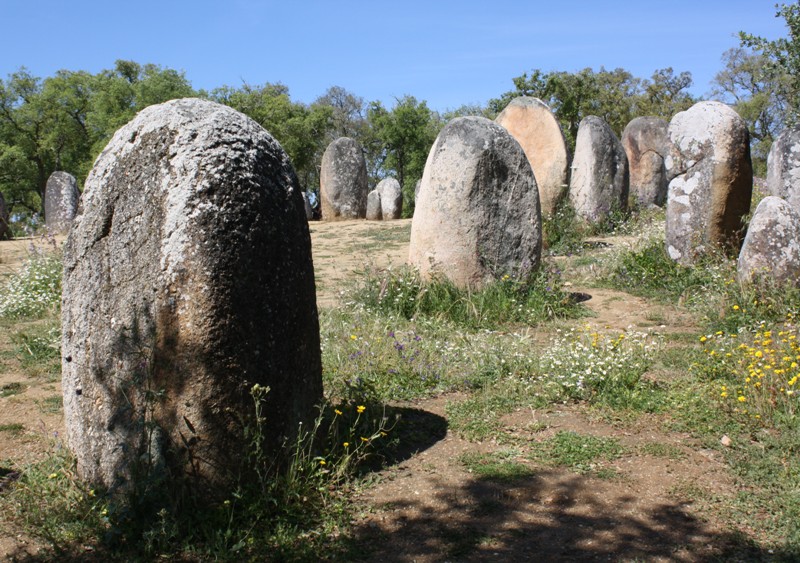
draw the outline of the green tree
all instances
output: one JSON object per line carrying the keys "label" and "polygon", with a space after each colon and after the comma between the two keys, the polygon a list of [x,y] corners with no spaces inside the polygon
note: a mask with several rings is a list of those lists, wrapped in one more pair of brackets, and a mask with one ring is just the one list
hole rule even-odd
{"label": "green tree", "polygon": [[792,4],[776,5],[776,17],[784,18],[789,36],[771,40],[744,32],[739,33],[741,42],[744,47],[752,48],[756,53],[764,57],[763,64],[763,76],[777,88],[777,95],[785,101],[785,113],[783,117],[788,125],[792,125],[800,121],[800,1]]}
{"label": "green tree", "polygon": [[398,99],[391,111],[386,109],[381,102],[372,102],[368,110],[368,116],[372,137],[379,148],[374,159],[378,162],[383,175],[394,175],[402,187],[404,195],[404,214],[410,215],[413,210],[415,184],[422,176],[428,153],[440,127],[440,122],[424,101],[420,102],[412,96],[406,95]]}

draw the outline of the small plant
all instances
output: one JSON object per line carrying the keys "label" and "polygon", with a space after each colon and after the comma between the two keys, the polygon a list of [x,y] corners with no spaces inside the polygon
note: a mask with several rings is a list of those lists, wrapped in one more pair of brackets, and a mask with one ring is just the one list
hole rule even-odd
{"label": "small plant", "polygon": [[551,216],[543,219],[542,227],[544,248],[552,255],[561,255],[577,253],[583,249],[583,241],[588,235],[587,228],[578,217],[574,209],[567,199],[563,198],[559,203]]}
{"label": "small plant", "polygon": [[0,288],[0,317],[11,318],[33,318],[41,316],[48,311],[59,309],[61,297],[61,288],[62,266],[60,252],[44,253],[38,251],[30,256],[18,272],[10,276]]}
{"label": "small plant", "polygon": [[550,465],[565,466],[582,473],[599,470],[603,462],[619,458],[623,452],[623,448],[616,439],[583,435],[570,431],[560,431],[552,437],[541,443],[529,456],[532,460]]}
{"label": "small plant", "polygon": [[4,432],[8,433],[12,435],[18,435],[22,433],[24,429],[24,425],[19,423],[10,423],[8,424],[0,424],[0,432]]}
{"label": "small plant", "polygon": [[638,406],[649,410],[655,405],[649,405],[647,400],[650,389],[641,386],[641,378],[651,364],[658,345],[647,335],[640,333],[621,333],[613,337],[594,331],[588,326],[580,330],[573,329],[561,334],[541,357],[540,366],[545,385],[555,386],[565,398],[594,401],[615,406]]}
{"label": "small plant", "polygon": [[29,326],[11,335],[11,340],[14,345],[15,352],[23,368],[32,376],[45,376],[52,380],[60,376],[61,368],[60,361],[61,335],[60,326],[55,319],[44,324]]}
{"label": "small plant", "polygon": [[7,384],[0,386],[0,397],[7,397],[21,393],[23,391],[23,387],[22,383],[18,382],[12,382]]}
{"label": "small plant", "polygon": [[728,335],[721,331],[701,336],[700,340],[705,349],[705,359],[695,364],[695,372],[705,377],[720,380],[718,399],[734,413],[770,426],[780,426],[796,419],[799,414],[800,386],[800,331],[795,322],[795,315],[789,312],[785,322],[779,325],[768,326],[764,321],[754,333],[746,330]]}

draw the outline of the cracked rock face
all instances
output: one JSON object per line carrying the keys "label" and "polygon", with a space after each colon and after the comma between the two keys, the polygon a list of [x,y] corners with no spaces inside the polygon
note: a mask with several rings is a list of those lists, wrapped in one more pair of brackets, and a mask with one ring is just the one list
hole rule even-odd
{"label": "cracked rock face", "polygon": [[539,192],[539,196],[543,217],[552,215],[557,204],[566,191],[568,177],[569,157],[563,133],[549,106],[537,98],[523,96],[514,99],[496,118],[496,122],[507,130],[518,141],[526,155],[533,170]]}
{"label": "cracked rock face", "polygon": [[442,130],[431,148],[424,170],[412,224],[409,263],[418,268],[423,276],[442,275],[461,287],[478,287],[488,280],[497,279],[505,275],[525,274],[539,265],[541,254],[541,217],[537,188],[531,167],[520,145],[504,128],[482,117],[464,117],[453,120]]}
{"label": "cracked rock face", "polygon": [[664,161],[669,182],[666,218],[666,237],[667,251],[671,258],[685,265],[693,263],[696,258],[716,246],[731,250],[738,250],[743,224],[743,217],[749,213],[753,181],[748,131],[744,122],[733,109],[719,102],[699,102],[686,111],[676,114],[671,121],[668,129],[670,152]]}
{"label": "cracked rock face", "polygon": [[767,192],[771,195],[785,199],[795,210],[800,210],[800,125],[793,128],[785,129],[775,140],[769,152],[767,163]]}
{"label": "cracked rock face", "polygon": [[46,185],[45,196],[45,220],[47,231],[52,234],[64,234],[68,232],[78,211],[80,195],[75,177],[64,171],[55,171],[49,177]]}
{"label": "cracked rock face", "polygon": [[622,135],[621,142],[624,148],[628,159],[630,178],[630,193],[636,200],[639,206],[644,207],[652,205],[663,206],[666,201],[668,184],[665,170],[664,159],[669,149],[669,142],[667,133],[668,123],[662,119],[655,117],[639,117],[632,120],[626,127]]}
{"label": "cracked rock face", "polygon": [[255,384],[270,387],[263,410],[267,417],[264,446],[271,455],[296,433],[299,423],[310,424],[322,392],[319,333],[309,232],[301,193],[289,159],[278,143],[257,123],[228,107],[198,99],[181,99],[146,108],[114,135],[87,178],[81,213],[76,218],[65,245],[62,314],[62,372],[67,441],[77,458],[80,477],[113,490],[129,490],[137,480],[156,470],[160,479],[186,477],[193,483],[224,495],[239,477],[246,441],[243,427],[252,426],[253,400],[249,393]]}
{"label": "cracked rock face", "polygon": [[614,210],[626,210],[629,191],[629,175],[627,157],[622,145],[606,122],[597,116],[588,116],[581,121],[578,130],[569,191],[569,198],[578,216],[591,223],[596,223],[606,219]]}
{"label": "cracked rock face", "polygon": [[362,149],[358,142],[351,138],[343,137],[334,141],[327,147],[322,159],[320,175],[320,191],[322,219],[328,221],[350,219],[363,219],[366,215],[366,211],[368,188],[366,164]]}
{"label": "cracked rock face", "polygon": [[773,280],[779,284],[790,283],[800,286],[800,213],[787,202],[775,196],[768,196],[759,203],[752,217],[737,263],[737,275],[741,283],[748,283],[760,279]]}

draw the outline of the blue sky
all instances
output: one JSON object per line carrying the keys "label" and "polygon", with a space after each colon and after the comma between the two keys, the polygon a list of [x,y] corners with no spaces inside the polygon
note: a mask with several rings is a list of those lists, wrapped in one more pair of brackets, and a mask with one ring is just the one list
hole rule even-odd
{"label": "blue sky", "polygon": [[281,82],[288,86],[293,100],[310,102],[336,84],[368,100],[380,100],[391,106],[394,98],[410,93],[439,111],[473,103],[481,104],[513,87],[511,79],[533,69],[575,71],[585,67],[625,68],[637,76],[649,77],[655,69],[671,66],[677,72],[690,70],[695,83],[691,91],[699,96],[708,92],[724,51],[738,45],[737,31],[744,30],[771,38],[786,35],[783,19],[775,18],[774,0],[583,1],[429,1],[359,2],[351,1],[179,0],[0,0],[3,23],[0,39],[0,78],[25,65],[36,76],[47,77],[59,69],[100,71],[121,58],[183,70],[195,88],[211,89],[217,86]]}

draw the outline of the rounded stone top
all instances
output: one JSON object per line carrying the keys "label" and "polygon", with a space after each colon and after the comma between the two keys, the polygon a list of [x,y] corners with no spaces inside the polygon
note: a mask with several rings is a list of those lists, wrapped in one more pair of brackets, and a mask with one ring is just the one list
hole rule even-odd
{"label": "rounded stone top", "polygon": [[505,108],[514,107],[538,109],[544,109],[551,113],[551,109],[545,102],[538,98],[530,96],[520,96],[513,99]]}

